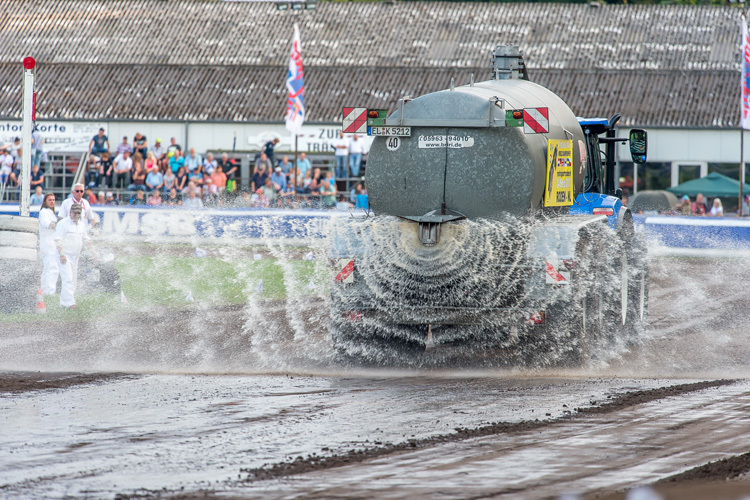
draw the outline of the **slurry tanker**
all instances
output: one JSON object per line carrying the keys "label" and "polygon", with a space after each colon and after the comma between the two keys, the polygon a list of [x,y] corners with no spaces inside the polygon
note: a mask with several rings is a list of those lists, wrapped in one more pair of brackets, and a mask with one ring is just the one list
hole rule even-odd
{"label": "slurry tanker", "polygon": [[519,48],[499,45],[493,53],[491,80],[451,88],[412,99],[402,98],[395,113],[369,109],[369,133],[374,136],[367,164],[367,184],[371,213],[369,217],[338,222],[331,239],[331,262],[335,265],[331,297],[331,335],[337,354],[341,360],[380,364],[418,364],[432,356],[439,360],[460,353],[486,360],[536,366],[584,363],[636,338],[646,322],[648,270],[644,244],[636,236],[630,211],[623,204],[614,180],[615,144],[628,142],[634,162],[646,161],[646,131],[633,129],[627,138],[616,138],[615,127],[619,114],[609,119],[581,119],[552,91],[530,81]]}

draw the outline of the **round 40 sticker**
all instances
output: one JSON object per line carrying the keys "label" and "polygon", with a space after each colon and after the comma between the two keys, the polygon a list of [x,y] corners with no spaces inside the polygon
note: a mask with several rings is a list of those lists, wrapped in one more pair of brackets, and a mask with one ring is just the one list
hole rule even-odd
{"label": "round 40 sticker", "polygon": [[395,151],[400,147],[400,143],[401,141],[399,137],[388,137],[386,140],[386,145],[387,149],[391,151]]}

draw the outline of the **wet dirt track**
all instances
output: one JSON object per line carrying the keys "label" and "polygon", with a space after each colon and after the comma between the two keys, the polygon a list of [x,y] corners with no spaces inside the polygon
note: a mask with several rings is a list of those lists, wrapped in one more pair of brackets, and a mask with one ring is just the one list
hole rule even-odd
{"label": "wet dirt track", "polygon": [[[233,332],[243,332],[246,310],[230,310],[215,316],[212,331],[196,345],[206,322],[171,318],[172,328],[153,333],[144,320],[135,338],[117,320],[107,325],[77,325],[63,336],[58,325],[38,324],[21,334],[12,325],[0,324],[0,369],[42,372],[4,375],[0,388],[0,497],[21,498],[195,497],[278,498],[546,498],[573,492],[596,496],[657,481],[711,462],[748,452],[750,392],[746,308],[740,259],[695,259],[659,257],[652,260],[651,327],[645,343],[615,357],[608,363],[575,372],[460,371],[456,372],[347,372],[332,366],[324,342],[312,343],[286,338],[278,346],[270,337],[245,353]],[[731,476],[719,466],[703,482]],[[295,360],[308,359],[304,364],[282,359],[286,348]],[[59,370],[84,371],[86,375],[45,373]],[[180,331],[182,344],[168,343]],[[90,374],[122,370],[125,374]]]}

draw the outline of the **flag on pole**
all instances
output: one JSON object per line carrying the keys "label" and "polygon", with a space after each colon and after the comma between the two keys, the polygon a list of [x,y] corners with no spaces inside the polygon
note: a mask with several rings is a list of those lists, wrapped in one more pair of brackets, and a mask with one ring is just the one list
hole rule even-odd
{"label": "flag on pole", "polygon": [[288,73],[286,84],[289,93],[287,106],[286,121],[286,128],[290,131],[295,134],[299,133],[304,122],[305,116],[304,89],[303,67],[301,56],[301,44],[298,26],[295,22],[293,40],[290,57]]}
{"label": "flag on pole", "polygon": [[743,130],[750,129],[750,41],[746,19],[743,15],[741,19],[742,27],[742,62],[741,103],[741,119],[740,123]]}

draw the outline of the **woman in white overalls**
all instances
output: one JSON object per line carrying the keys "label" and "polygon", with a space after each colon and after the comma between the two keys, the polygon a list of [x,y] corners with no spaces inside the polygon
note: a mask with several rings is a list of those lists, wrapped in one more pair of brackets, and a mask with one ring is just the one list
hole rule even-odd
{"label": "woman in white overalls", "polygon": [[57,250],[54,241],[55,228],[58,220],[55,211],[55,194],[49,193],[44,196],[39,215],[39,231],[40,251],[43,267],[41,278],[41,287],[44,295],[51,295],[55,294],[59,271],[57,257]]}

